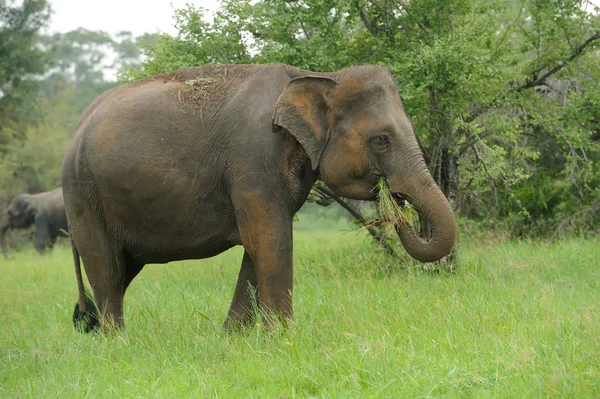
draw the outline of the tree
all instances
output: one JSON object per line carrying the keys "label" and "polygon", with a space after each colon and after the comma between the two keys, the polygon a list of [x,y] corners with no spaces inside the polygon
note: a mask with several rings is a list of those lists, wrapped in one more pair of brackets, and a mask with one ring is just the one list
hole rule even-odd
{"label": "tree", "polygon": [[5,151],[5,145],[12,139],[22,134],[22,130],[18,129],[18,123],[31,117],[29,106],[34,102],[37,86],[33,76],[44,72],[49,62],[47,54],[37,46],[37,42],[39,30],[44,27],[48,19],[50,10],[46,0],[25,0],[19,2],[0,0],[0,154]]}
{"label": "tree", "polygon": [[53,189],[60,184],[59,174],[65,149],[82,112],[94,98],[102,92],[115,85],[115,69],[139,65],[138,40],[152,41],[153,35],[145,35],[136,38],[129,32],[121,32],[113,37],[106,32],[85,30],[81,28],[70,32],[53,34],[48,36],[38,35],[33,39],[36,46],[47,62],[43,69],[32,70],[30,79],[31,83],[28,101],[20,104],[13,103],[10,114],[27,113],[28,119],[12,119],[12,130],[20,133],[5,142],[0,153],[0,191],[9,196],[18,192],[38,192]]}
{"label": "tree", "polygon": [[[598,60],[597,45],[600,38],[600,20],[588,0],[418,0],[387,1],[383,0],[264,0],[256,2],[245,0],[223,1],[211,24],[203,20],[203,10],[189,6],[177,12],[176,23],[179,33],[176,37],[166,35],[142,50],[147,57],[140,70],[121,75],[126,80],[177,69],[182,66],[219,62],[263,63],[281,62],[308,69],[330,71],[361,63],[376,63],[390,68],[397,80],[404,105],[423,144],[423,149],[434,177],[455,208],[470,218],[486,222],[501,222],[518,234],[554,232],[556,228],[588,229],[600,225],[600,219],[593,210],[600,208],[598,165],[600,154],[597,141],[591,140],[598,132]],[[555,88],[558,82],[571,82],[561,92]]]}
{"label": "tree", "polygon": [[245,44],[243,31],[244,23],[239,16],[232,13],[220,13],[212,24],[205,21],[205,12],[204,8],[187,5],[189,7],[175,11],[175,25],[179,32],[178,37],[173,37],[168,34],[159,34],[152,36],[150,41],[146,36],[139,39],[139,51],[146,59],[142,64],[142,70],[137,66],[126,66],[120,70],[119,77],[121,81],[133,80],[144,76],[148,76],[178,69],[183,66],[196,65],[203,65],[209,63],[247,63],[251,61],[250,50]]}

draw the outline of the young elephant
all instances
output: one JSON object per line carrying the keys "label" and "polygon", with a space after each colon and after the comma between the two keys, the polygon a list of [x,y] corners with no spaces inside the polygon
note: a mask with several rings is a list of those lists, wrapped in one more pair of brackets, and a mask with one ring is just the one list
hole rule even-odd
{"label": "young elephant", "polygon": [[0,245],[6,258],[9,258],[8,246],[6,240],[6,234],[9,229],[26,228],[35,223],[36,233],[35,249],[41,253],[47,248],[53,246],[56,240],[59,235],[66,236],[63,231],[68,231],[67,222],[62,191],[61,187],[51,191],[35,194],[21,194],[13,198],[2,218],[0,218]]}
{"label": "young elephant", "polygon": [[409,120],[402,107],[397,88],[388,70],[375,66],[357,66],[333,73],[317,73],[279,64],[260,65],[218,65],[187,68],[112,88],[97,98],[84,113],[66,153],[61,177],[79,286],[79,301],[74,312],[74,322],[98,313],[86,299],[79,264],[82,258],[103,322],[123,326],[123,297],[130,283],[146,264],[211,257],[241,243],[245,250],[225,329],[244,327],[254,322],[253,303],[256,299],[260,311],[292,319],[292,218],[304,203],[314,182],[320,178],[338,195],[352,199],[375,200],[378,177],[385,176],[395,197],[409,201],[431,224],[432,238],[426,242],[407,224],[399,226],[399,235],[408,253],[420,261],[434,261],[449,253],[455,243],[456,225],[453,210],[427,170]]}

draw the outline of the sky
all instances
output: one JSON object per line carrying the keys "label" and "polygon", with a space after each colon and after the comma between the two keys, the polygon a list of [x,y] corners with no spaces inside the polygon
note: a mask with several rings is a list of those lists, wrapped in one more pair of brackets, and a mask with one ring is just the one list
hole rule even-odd
{"label": "sky", "polygon": [[112,34],[125,30],[131,31],[136,36],[145,33],[155,33],[159,30],[173,35],[177,33],[173,26],[173,9],[182,9],[188,3],[214,11],[219,5],[218,0],[49,0],[53,11],[49,25],[45,32],[68,32],[81,27],[91,30],[102,30]]}

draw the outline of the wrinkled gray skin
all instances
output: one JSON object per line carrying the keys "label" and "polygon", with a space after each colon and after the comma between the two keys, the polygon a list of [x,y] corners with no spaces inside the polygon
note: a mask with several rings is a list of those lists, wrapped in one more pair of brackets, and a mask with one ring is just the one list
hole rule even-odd
{"label": "wrinkled gray skin", "polygon": [[0,244],[5,257],[9,259],[9,252],[6,239],[6,235],[9,229],[20,229],[27,228],[32,225],[35,225],[36,231],[35,249],[41,253],[46,249],[53,246],[58,236],[66,236],[63,231],[68,231],[67,222],[62,191],[61,187],[51,191],[34,194],[21,194],[13,198],[6,210],[0,217]]}
{"label": "wrinkled gray skin", "polygon": [[[334,73],[316,73],[279,64],[259,65],[193,67],[112,88],[99,97],[86,109],[65,155],[62,180],[80,295],[73,317],[75,322],[91,315],[101,315],[100,326],[123,325],[123,298],[128,285],[146,264],[212,257],[236,245],[243,245],[245,251],[230,309],[224,327],[229,330],[244,327],[254,322],[253,304],[256,299],[260,311],[289,321],[292,317],[293,264],[292,245],[292,218],[305,201],[314,182],[320,177],[336,194],[351,199],[374,200],[378,176],[384,176],[397,199],[407,199],[432,225],[432,238],[426,243],[405,223],[397,229],[407,253],[422,261],[434,261],[449,253],[455,244],[456,228],[454,212],[427,170],[409,120],[402,107],[398,91],[388,71],[374,66],[358,66]],[[100,313],[86,299],[78,259],[82,258]]]}

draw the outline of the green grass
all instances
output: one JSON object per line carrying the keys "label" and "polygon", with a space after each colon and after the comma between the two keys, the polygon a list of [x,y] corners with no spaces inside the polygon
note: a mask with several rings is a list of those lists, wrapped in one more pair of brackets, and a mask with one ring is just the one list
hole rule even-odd
{"label": "green grass", "polygon": [[295,236],[295,321],[290,330],[281,334],[265,334],[257,327],[246,334],[227,336],[220,329],[229,306],[241,257],[241,248],[235,248],[213,259],[147,266],[133,283],[125,298],[126,331],[110,336],[77,334],[70,319],[77,297],[70,247],[62,246],[42,257],[29,250],[17,253],[12,261],[0,260],[0,398],[302,398],[313,397],[366,398],[469,397],[536,398],[545,397],[600,398],[600,247],[597,241],[572,240],[551,246],[533,243],[476,243],[470,237],[462,238],[455,272],[423,272],[416,268],[402,269],[382,254],[374,252],[366,233],[298,230]]}

